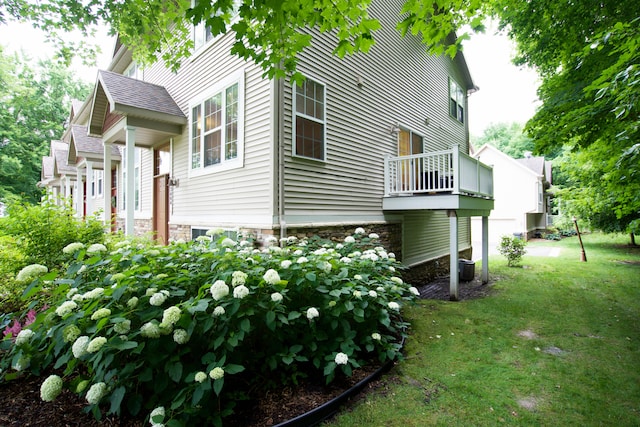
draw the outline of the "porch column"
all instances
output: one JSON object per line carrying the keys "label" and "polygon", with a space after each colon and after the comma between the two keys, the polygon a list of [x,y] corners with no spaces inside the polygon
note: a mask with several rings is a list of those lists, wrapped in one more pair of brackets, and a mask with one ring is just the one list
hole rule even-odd
{"label": "porch column", "polygon": [[65,198],[67,198],[71,195],[70,186],[70,182],[71,180],[69,176],[65,176]]}
{"label": "porch column", "polygon": [[94,176],[92,164],[91,162],[86,162],[86,181],[87,185],[86,210],[86,215],[93,215],[93,201],[96,194],[94,180]]}
{"label": "porch column", "polygon": [[450,210],[448,213],[450,225],[450,300],[454,301],[458,301],[458,291],[459,277],[458,266],[459,262],[458,251],[458,219],[456,211]]}
{"label": "porch column", "polygon": [[488,242],[488,216],[482,216],[482,268],[481,279],[483,284],[488,283],[488,251],[489,247]]}
{"label": "porch column", "polygon": [[125,184],[126,188],[125,233],[128,236],[134,236],[134,225],[135,181],[134,171],[135,165],[135,128],[130,126],[125,127],[126,135],[126,144],[125,148],[126,152],[126,182]]}
{"label": "porch column", "polygon": [[79,218],[83,218],[84,198],[84,193],[82,173],[82,168],[78,167],[77,170],[77,182],[78,188],[76,192],[77,196],[77,201],[76,205],[77,215]]}
{"label": "porch column", "polygon": [[103,146],[103,187],[104,203],[103,207],[104,215],[104,223],[106,227],[110,229],[111,221],[111,189],[112,185],[111,178],[111,157],[112,147],[111,143],[105,142]]}

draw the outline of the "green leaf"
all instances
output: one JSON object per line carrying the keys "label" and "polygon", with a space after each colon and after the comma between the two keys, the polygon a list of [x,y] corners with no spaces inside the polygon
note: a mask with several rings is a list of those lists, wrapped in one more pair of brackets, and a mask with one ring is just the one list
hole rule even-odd
{"label": "green leaf", "polygon": [[132,341],[119,341],[121,342],[110,343],[109,345],[114,348],[120,350],[124,350],[133,349],[137,347],[138,346],[138,342]]}
{"label": "green leaf", "polygon": [[229,365],[225,365],[224,370],[226,374],[234,374],[245,371],[245,367],[241,365],[233,364],[227,364]]}
{"label": "green leaf", "polygon": [[305,276],[306,279],[311,282],[315,282],[316,280],[316,274],[312,272],[308,272]]}
{"label": "green leaf", "polygon": [[111,394],[110,401],[111,405],[108,413],[118,414],[119,415],[121,411],[121,404],[123,399],[125,395],[126,389],[124,386],[120,386],[114,390],[115,391]]}
{"label": "green leaf", "polygon": [[294,320],[300,317],[301,315],[301,313],[296,311],[291,311],[288,316],[289,321],[290,320]]}
{"label": "green leaf", "polygon": [[176,383],[180,382],[181,376],[182,378],[183,367],[182,363],[178,361],[176,363],[169,365],[169,369],[168,374],[171,379]]}
{"label": "green leaf", "polygon": [[191,404],[195,407],[200,401],[204,395],[205,389],[204,391],[204,387],[203,387],[198,386],[195,390],[192,397]]}
{"label": "green leaf", "polygon": [[209,302],[212,300],[208,299],[202,299],[198,301],[196,305],[192,306],[187,309],[189,313],[193,314],[197,312],[205,312],[208,308]]}
{"label": "green leaf", "polygon": [[224,378],[220,378],[222,379],[215,380],[213,385],[213,389],[216,395],[219,395],[224,385]]}
{"label": "green leaf", "polygon": [[276,313],[272,311],[268,311],[266,314],[265,319],[265,323],[268,328],[274,332],[276,327],[275,323]]}
{"label": "green leaf", "polygon": [[288,355],[287,356],[283,356],[282,359],[283,363],[287,364],[285,365],[290,365],[294,360],[294,358]]}

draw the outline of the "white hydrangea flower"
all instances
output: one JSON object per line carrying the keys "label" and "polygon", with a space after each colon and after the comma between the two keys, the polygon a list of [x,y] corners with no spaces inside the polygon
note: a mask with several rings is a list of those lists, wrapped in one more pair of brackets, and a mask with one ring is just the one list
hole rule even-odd
{"label": "white hydrangea flower", "polygon": [[354,298],[359,299],[361,299],[361,291],[357,290],[353,292],[353,294]]}
{"label": "white hydrangea flower", "polygon": [[366,253],[361,256],[362,259],[368,259],[374,262],[378,261],[379,259],[378,255],[377,255],[374,253]]}
{"label": "white hydrangea flower", "polygon": [[67,325],[63,330],[63,338],[64,342],[73,342],[80,336],[81,332],[81,331],[76,325],[70,324],[72,325]]}
{"label": "white hydrangea flower", "polygon": [[420,293],[416,287],[410,287],[409,290],[413,295],[418,296],[420,295]]}
{"label": "white hydrangea flower", "polygon": [[280,282],[281,279],[277,271],[273,269],[268,269],[263,276],[263,279],[269,284],[274,285]]}
{"label": "white hydrangea flower", "polygon": [[182,344],[186,344],[189,340],[189,336],[186,330],[182,329],[176,329],[173,333],[173,338],[176,343],[182,345]]}
{"label": "white hydrangea flower", "polygon": [[30,365],[30,358],[26,356],[22,355],[18,360],[12,363],[12,368],[17,371],[21,371],[29,367]]}
{"label": "white hydrangea flower", "polygon": [[159,427],[164,425],[160,423],[165,420],[164,419],[166,415],[166,412],[164,407],[163,406],[159,406],[152,410],[149,416],[149,422],[152,426],[153,427]]}
{"label": "white hydrangea flower", "polygon": [[107,391],[107,385],[103,382],[99,382],[92,385],[88,391],[87,390],[86,399],[88,403],[93,405],[99,403],[102,398],[106,395]]}
{"label": "white hydrangea flower", "polygon": [[248,295],[249,295],[249,290],[246,286],[242,285],[240,285],[234,289],[233,294],[234,298],[242,299]]}
{"label": "white hydrangea flower", "polygon": [[327,261],[322,261],[317,264],[318,269],[319,269],[326,273],[330,273],[332,269],[332,264]]}
{"label": "white hydrangea flower", "polygon": [[379,333],[375,332],[371,334],[371,338],[374,340],[379,341],[381,340],[381,335]]}
{"label": "white hydrangea flower", "polygon": [[63,253],[68,254],[73,254],[77,251],[81,249],[85,246],[83,243],[79,242],[74,242],[67,245],[63,248]]}
{"label": "white hydrangea flower", "polygon": [[344,242],[348,244],[355,243],[355,238],[352,236],[347,236],[344,240]]}
{"label": "white hydrangea flower", "polygon": [[222,247],[226,247],[228,248],[232,247],[236,245],[236,242],[233,240],[229,238],[225,238],[220,243]]}
{"label": "white hydrangea flower", "polygon": [[400,305],[396,302],[392,302],[394,301],[388,303],[388,307],[393,310],[397,310],[396,311],[400,309]]}
{"label": "white hydrangea flower", "polygon": [[360,227],[359,227],[355,229],[354,234],[365,234],[365,232],[364,228]]}
{"label": "white hydrangea flower", "polygon": [[71,298],[78,293],[78,289],[77,287],[73,287],[67,292],[66,296],[69,300]]}
{"label": "white hydrangea flower", "polygon": [[69,314],[78,307],[77,303],[73,301],[65,301],[58,307],[57,307],[55,311],[58,316],[63,317],[64,317]]}
{"label": "white hydrangea flower", "polygon": [[107,308],[100,308],[93,313],[91,317],[91,320],[98,320],[107,317],[111,315],[111,310]]}
{"label": "white hydrangea flower", "polygon": [[288,236],[287,239],[287,243],[291,244],[296,242],[299,239],[295,236]]}
{"label": "white hydrangea flower", "polygon": [[138,303],[138,298],[134,296],[129,299],[126,304],[128,308],[132,309],[136,307]]}
{"label": "white hydrangea flower", "polygon": [[220,306],[216,306],[213,312],[213,315],[216,317],[222,316],[221,315],[225,314],[225,310],[224,307]]}
{"label": "white hydrangea flower", "polygon": [[388,255],[389,258],[395,259],[396,256],[395,255],[393,252],[389,252]]}
{"label": "white hydrangea flower", "polygon": [[126,276],[126,275],[122,273],[117,273],[113,275],[112,275],[110,280],[112,281],[110,282],[117,282],[127,277]]}
{"label": "white hydrangea flower", "polygon": [[301,249],[297,249],[297,250],[293,252],[294,257],[295,256],[299,256],[303,254],[303,251]]}
{"label": "white hydrangea flower", "polygon": [[86,348],[87,353],[94,353],[98,352],[107,341],[108,340],[104,337],[98,336],[100,337],[96,337],[89,342]]}
{"label": "white hydrangea flower", "polygon": [[210,290],[210,294],[211,292],[213,299],[217,301],[226,296],[229,294],[229,288],[223,280],[218,280],[211,286]]}
{"label": "white hydrangea flower", "polygon": [[155,277],[156,280],[161,280],[168,277],[168,275],[164,273],[159,273],[161,274],[157,274]]}
{"label": "white hydrangea flower", "polygon": [[16,346],[20,346],[28,343],[34,335],[34,332],[30,329],[22,329],[17,335],[15,340],[15,344]]}
{"label": "white hydrangea flower", "polygon": [[345,248],[343,247],[345,246],[341,243],[337,243],[339,244],[336,244],[335,248],[338,250]]}
{"label": "white hydrangea flower", "polygon": [[154,306],[160,306],[166,301],[167,297],[164,293],[160,292],[157,292],[151,296],[149,303]]}
{"label": "white hydrangea flower", "polygon": [[248,276],[247,274],[241,271],[234,271],[232,274],[232,286],[244,285]]}
{"label": "white hydrangea flower", "polygon": [[162,323],[173,325],[177,323],[180,319],[181,315],[181,311],[179,307],[175,306],[172,306],[164,310],[163,314]]}
{"label": "white hydrangea flower", "polygon": [[319,317],[319,312],[316,307],[312,307],[306,310],[306,317],[310,320]]}
{"label": "white hydrangea flower", "polygon": [[395,272],[396,271],[395,267],[391,266],[388,266],[388,270],[391,272]]}
{"label": "white hydrangea flower", "polygon": [[297,263],[299,264],[303,264],[308,262],[308,259],[306,257],[302,256],[297,259]]}
{"label": "white hydrangea flower", "polygon": [[206,379],[207,378],[207,374],[204,372],[200,371],[195,374],[194,381],[199,383],[203,383]]}
{"label": "white hydrangea flower", "polygon": [[114,325],[114,330],[117,334],[121,335],[126,334],[130,331],[131,325],[131,321],[127,319]]}
{"label": "white hydrangea flower", "polygon": [[48,402],[54,401],[59,394],[62,390],[63,382],[61,378],[57,375],[50,375],[42,384],[40,390],[40,395],[42,400]]}
{"label": "white hydrangea flower", "polygon": [[370,233],[369,236],[370,239],[379,239],[379,235],[375,233]]}
{"label": "white hydrangea flower", "polygon": [[403,284],[403,280],[401,278],[394,276],[390,278],[391,281],[400,285],[401,284]]}
{"label": "white hydrangea flower", "polygon": [[207,230],[205,234],[208,236],[213,237],[211,236],[222,235],[224,232],[224,230],[220,228],[213,228],[215,229],[211,229]]}
{"label": "white hydrangea flower", "polygon": [[337,353],[334,360],[337,365],[345,365],[347,364],[349,359],[347,354],[340,352],[338,353]]}
{"label": "white hydrangea flower", "polygon": [[224,377],[224,369],[220,367],[215,367],[217,368],[212,369],[209,374],[210,377],[215,380],[220,379]]}
{"label": "white hydrangea flower", "polygon": [[280,265],[283,269],[287,269],[292,265],[292,261],[288,260],[285,260],[281,261]]}
{"label": "white hydrangea flower", "polygon": [[380,286],[376,288],[377,292],[384,292],[385,290],[385,288],[381,286]]}
{"label": "white hydrangea flower", "polygon": [[340,262],[345,263],[343,264],[348,264],[352,263],[353,260],[350,258],[346,257],[342,257],[340,260]]}
{"label": "white hydrangea flower", "polygon": [[98,243],[97,243],[90,245],[87,249],[87,253],[89,254],[93,254],[107,251],[107,249],[105,245]]}
{"label": "white hydrangea flower", "polygon": [[82,297],[84,299],[94,299],[98,298],[104,294],[104,288],[100,287],[97,287],[83,294]]}
{"label": "white hydrangea flower", "polygon": [[157,288],[148,288],[145,293],[145,296],[151,296],[157,292]]}
{"label": "white hydrangea flower", "polygon": [[152,322],[148,322],[143,325],[142,326],[140,330],[143,337],[154,338],[159,338],[161,334],[161,333],[160,329],[158,325]]}
{"label": "white hydrangea flower", "polygon": [[48,272],[48,268],[46,266],[39,264],[31,264],[21,269],[18,273],[16,277],[16,281],[21,283],[25,283],[30,282],[42,275]]}
{"label": "white hydrangea flower", "polygon": [[87,347],[90,340],[88,336],[81,336],[77,338],[72,346],[72,352],[75,358],[79,358],[87,354]]}
{"label": "white hydrangea flower", "polygon": [[283,296],[282,294],[278,292],[275,292],[271,294],[271,300],[274,302],[278,303],[282,301],[283,300]]}
{"label": "white hydrangea flower", "polygon": [[378,295],[376,291],[372,290],[371,289],[368,293],[369,296],[373,298],[376,298]]}

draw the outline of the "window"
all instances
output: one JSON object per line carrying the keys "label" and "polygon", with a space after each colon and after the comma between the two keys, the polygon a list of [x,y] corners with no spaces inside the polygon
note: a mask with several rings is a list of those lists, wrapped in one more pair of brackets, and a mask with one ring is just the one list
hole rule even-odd
{"label": "window", "polygon": [[[215,38],[212,33],[210,27],[206,25],[205,21],[201,21],[201,22],[193,27],[193,38],[195,51],[199,49]],[[237,16],[239,8],[242,3],[242,0],[234,0],[233,5],[232,20]],[[196,6],[196,0],[191,0],[192,7]]]}
{"label": "window", "polygon": [[[141,148],[135,147],[134,151],[135,155],[134,162],[134,211],[140,211],[140,185],[141,179],[140,175],[141,171]],[[126,146],[122,153],[122,178],[123,186],[122,193],[123,197],[122,204],[122,209],[126,211],[126,190],[127,186],[126,167],[127,163],[126,154]]]}
{"label": "window", "polygon": [[242,105],[243,83],[239,75],[243,75],[243,70],[215,87],[210,93],[201,100],[191,104],[190,130],[191,150],[191,170],[203,170],[208,167],[230,165],[241,163],[242,157],[243,111]]}
{"label": "window", "polygon": [[[215,241],[221,237],[227,237],[237,241],[238,237],[238,230],[231,230],[217,229],[222,232],[219,234],[214,234],[211,236]],[[191,239],[194,240],[201,236],[206,236],[208,232],[213,229],[207,228],[195,228],[195,227],[191,229]]]}
{"label": "window", "polygon": [[465,99],[464,92],[461,86],[456,83],[453,79],[449,79],[449,90],[450,98],[449,102],[450,106],[449,111],[451,116],[458,120],[459,122],[464,123],[464,113]]}
{"label": "window", "polygon": [[295,139],[294,144],[294,155],[317,160],[325,160],[325,131],[326,127],[325,106],[325,85],[309,79],[306,79],[301,85],[294,85],[294,118],[293,122]]}
{"label": "window", "polygon": [[103,170],[93,170],[93,179],[91,189],[91,197],[101,197],[103,194]]}
{"label": "window", "polygon": [[139,66],[136,62],[132,62],[128,67],[123,74],[125,76],[136,79],[140,79],[141,75],[141,70]]}

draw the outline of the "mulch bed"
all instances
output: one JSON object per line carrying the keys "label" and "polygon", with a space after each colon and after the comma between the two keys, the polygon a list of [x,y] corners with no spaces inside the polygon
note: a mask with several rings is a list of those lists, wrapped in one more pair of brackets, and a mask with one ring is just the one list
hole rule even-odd
{"label": "mulch bed", "polygon": [[[83,399],[68,390],[64,390],[54,402],[43,402],[40,398],[40,386],[44,377],[26,377],[21,379],[0,384],[0,427],[140,427],[145,426],[144,420],[110,416],[105,417],[100,421],[95,420],[92,415],[84,412],[85,403]],[[353,386],[376,370],[379,366],[371,366],[367,368],[354,371],[354,376],[347,378],[339,378],[330,385],[325,387],[323,379],[302,381],[297,387],[286,387],[277,391],[255,393],[252,399],[244,403],[239,407],[235,416],[225,420],[225,426],[238,427],[252,427],[273,426],[305,413],[336,397]],[[417,287],[423,299],[449,300],[449,276],[435,279],[429,283]],[[491,284],[484,284],[476,277],[473,281],[459,283],[459,301],[483,297],[491,293]],[[370,382],[359,395],[360,397],[371,391],[385,388],[385,378]]]}

